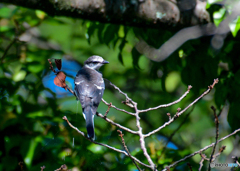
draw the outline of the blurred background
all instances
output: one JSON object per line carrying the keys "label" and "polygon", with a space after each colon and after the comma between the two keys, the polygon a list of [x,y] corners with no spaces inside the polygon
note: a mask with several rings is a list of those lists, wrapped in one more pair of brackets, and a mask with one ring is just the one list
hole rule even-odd
{"label": "blurred background", "polygon": [[[202,37],[187,41],[163,61],[157,63],[141,53],[136,47],[139,37],[153,48],[158,48],[176,34],[177,30],[156,29],[124,26],[63,17],[52,17],[39,10],[33,10],[17,6],[0,3],[0,55],[1,60],[0,77],[0,170],[10,171],[15,170],[41,170],[40,166],[45,166],[47,170],[55,170],[65,163],[72,171],[89,170],[137,170],[130,158],[101,146],[92,143],[88,141],[67,125],[67,123],[61,118],[66,115],[70,122],[80,130],[86,132],[85,123],[81,111],[81,106],[70,92],[54,85],[53,80],[55,75],[49,68],[48,59],[62,59],[62,70],[67,76],[67,84],[74,90],[74,77],[86,59],[92,55],[99,55],[111,63],[100,69],[105,79],[110,81],[117,86],[138,104],[139,109],[143,109],[169,103],[179,98],[187,90],[188,84],[193,86],[188,96],[179,103],[173,106],[140,114],[143,133],[147,133],[157,128],[168,121],[168,111],[173,116],[179,108],[183,109],[206,90],[215,78],[219,78],[219,82],[212,91],[171,124],[145,140],[148,151],[159,170],[193,152],[215,142],[215,126],[213,112],[210,107],[215,105],[218,114],[222,111],[219,117],[220,124],[219,131],[220,138],[239,128],[240,81],[240,36],[238,31],[240,24],[236,22],[234,31],[226,34],[220,47],[216,49],[213,45],[213,36]],[[116,127],[95,116],[95,125],[96,141],[124,150]],[[228,147],[218,158],[216,162],[225,163],[233,163],[231,156],[240,154],[239,136],[233,136],[223,141],[217,146],[216,151],[224,144]],[[115,122],[137,131],[135,117],[122,113],[111,108],[107,116]],[[126,144],[132,154],[143,162],[148,163],[142,152],[139,143],[139,137],[123,131]],[[106,81],[106,88],[103,98],[117,107],[132,111],[132,109],[120,103],[126,99]],[[213,20],[220,23],[224,18],[224,14],[219,18],[213,17],[214,12],[221,14],[223,6],[217,5],[209,5],[209,12]],[[199,168],[200,155],[196,155],[187,161],[195,168]],[[182,162],[173,170],[184,170],[188,169],[186,162]],[[104,114],[108,107],[101,102],[97,112]],[[203,153],[209,156],[212,150],[210,149]],[[205,170],[209,163],[205,161],[204,166]]]}

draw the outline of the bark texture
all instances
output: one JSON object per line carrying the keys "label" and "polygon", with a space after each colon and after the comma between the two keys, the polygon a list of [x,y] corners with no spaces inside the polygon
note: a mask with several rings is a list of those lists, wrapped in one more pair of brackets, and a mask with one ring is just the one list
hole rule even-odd
{"label": "bark texture", "polygon": [[184,12],[181,8],[182,8],[182,3],[179,7],[179,0],[177,2],[174,0],[107,0],[0,0],[0,2],[21,6],[29,8],[42,10],[51,16],[65,16],[74,18],[78,18],[102,22],[107,23],[120,24],[132,26],[148,27],[155,28],[163,27],[170,28],[185,27],[188,25],[194,25],[208,21],[209,21],[209,17],[208,13],[205,9],[205,3],[197,0],[187,0],[190,1],[196,1],[195,6],[192,6],[193,9],[186,8],[188,13],[191,9],[193,15],[191,20],[186,21],[180,17],[184,16]]}

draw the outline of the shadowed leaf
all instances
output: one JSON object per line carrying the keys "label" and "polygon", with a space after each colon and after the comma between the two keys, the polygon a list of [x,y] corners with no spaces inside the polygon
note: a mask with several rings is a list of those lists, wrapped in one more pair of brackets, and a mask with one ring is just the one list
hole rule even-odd
{"label": "shadowed leaf", "polygon": [[57,68],[59,69],[57,70],[61,70],[62,65],[61,60],[62,59],[55,59],[55,63]]}

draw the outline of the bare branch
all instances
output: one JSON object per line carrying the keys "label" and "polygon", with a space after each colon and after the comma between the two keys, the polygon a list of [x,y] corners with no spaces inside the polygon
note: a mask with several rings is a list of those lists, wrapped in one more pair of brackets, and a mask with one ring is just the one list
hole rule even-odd
{"label": "bare branch", "polygon": [[135,103],[132,99],[128,97],[128,95],[120,90],[120,88],[119,88],[111,82],[109,81],[110,80],[104,79],[108,81],[110,85],[114,87],[115,89],[119,91],[119,93],[124,95],[126,98],[126,100],[132,102],[130,103]]}
{"label": "bare branch", "polygon": [[2,64],[5,57],[6,56],[8,51],[17,40],[18,40],[16,36],[10,43],[5,50],[3,56],[1,58],[1,62]]}
{"label": "bare branch", "polygon": [[39,167],[41,168],[41,171],[42,171],[47,167],[44,166]]}
{"label": "bare branch", "polygon": [[114,125],[120,128],[121,129],[122,129],[133,134],[138,135],[138,132],[136,131],[134,131],[119,124],[114,122],[101,114],[102,113],[97,113],[97,116],[101,117],[101,118],[110,123],[113,125]]}
{"label": "bare branch", "polygon": [[208,169],[208,171],[212,170],[211,169],[210,165],[212,161],[215,150],[217,143],[217,142],[219,135],[219,122],[218,117],[216,113],[216,110],[213,105],[211,108],[213,111],[215,119],[216,131],[216,135],[215,140],[216,138],[215,145],[214,144],[213,148],[210,158]]}
{"label": "bare branch", "polygon": [[[196,155],[197,154],[199,154],[204,151],[213,146],[214,146],[215,143],[213,143],[201,149],[200,150],[193,153],[184,157],[184,158],[179,160],[168,166],[169,168],[173,167],[179,163],[186,160],[187,159]],[[218,140],[217,144],[218,143],[224,140],[237,133],[240,132],[240,128],[236,130],[230,134],[224,137],[219,140]],[[167,171],[166,167],[165,169],[161,170],[163,171]]]}
{"label": "bare branch", "polygon": [[[131,112],[129,112],[123,109],[117,108],[116,106],[112,105],[111,106],[111,107],[117,110],[131,115],[135,116],[135,114]],[[102,98],[102,102],[106,104],[108,106],[111,104],[109,103],[108,103],[103,99]]]}
{"label": "bare branch", "polygon": [[123,133],[119,130],[117,130],[119,134],[120,138],[121,136],[122,143],[124,147],[130,158],[135,165],[139,171],[141,171],[141,170],[135,161],[132,157],[132,156],[129,151],[125,143],[124,138],[123,139],[124,134],[121,134]]}
{"label": "bare branch", "polygon": [[[164,146],[162,150],[162,154],[160,156],[159,158],[160,160],[163,155],[166,149],[168,144],[172,139],[173,137],[176,133],[183,125],[187,120],[187,119],[191,113],[193,111],[194,107],[190,110],[192,111],[189,111],[181,123],[178,127],[178,128],[173,131],[173,133],[169,136],[168,141],[167,141],[165,146]],[[168,114],[169,117],[169,121],[171,119],[170,112],[169,115]]]}
{"label": "bare branch", "polygon": [[191,103],[184,109],[180,112],[178,113],[167,122],[166,121],[163,125],[149,133],[144,135],[144,137],[147,137],[152,135],[153,134],[154,134],[159,131],[163,128],[170,124],[174,121],[176,117],[178,117],[183,113],[197,102],[204,96],[208,94],[215,85],[216,84],[218,83],[218,79],[214,79],[214,80],[213,84],[209,86],[207,90],[200,96]]}
{"label": "bare branch", "polygon": [[105,114],[104,115],[105,118],[109,112],[110,109],[112,105],[111,101],[110,104],[109,103],[108,108]]}
{"label": "bare branch", "polygon": [[[202,157],[200,162],[199,165],[200,163],[199,171],[201,171],[203,165],[204,159],[203,157]],[[202,155],[200,152],[201,157]]]}
{"label": "bare branch", "polygon": [[137,107],[137,103],[134,103],[134,105],[136,113],[136,125],[138,128],[138,132],[140,139],[139,138],[141,148],[145,157],[146,157],[151,166],[152,171],[153,170],[156,170],[156,166],[153,162],[147,151],[145,143],[144,136],[142,132],[142,127],[140,125],[140,120],[139,113]]}
{"label": "bare branch", "polygon": [[182,99],[186,97],[189,92],[191,88],[190,84],[188,87],[188,90],[177,100],[168,104],[158,105],[160,106],[155,107],[142,110],[139,110],[140,113],[147,112],[153,110],[155,110],[161,108],[165,108],[173,105],[179,103]]}
{"label": "bare branch", "polygon": [[[128,153],[122,150],[120,150],[111,146],[97,142],[87,137],[84,133],[74,126],[69,122],[66,116],[63,117],[63,118],[66,122],[67,120],[68,125],[72,128],[74,129],[80,134],[88,140],[95,144],[96,144],[106,147],[120,153],[126,154],[124,155],[129,156]],[[139,160],[133,156],[132,157],[133,159],[140,164],[146,167],[150,168],[152,167],[148,165],[143,163]]]}
{"label": "bare branch", "polygon": [[192,168],[191,164],[189,163],[187,163],[188,166],[190,171],[193,171]]}
{"label": "bare branch", "polygon": [[238,157],[236,156],[232,156],[233,160],[233,162],[237,164],[238,166],[239,167],[240,167],[240,163],[238,161]]}

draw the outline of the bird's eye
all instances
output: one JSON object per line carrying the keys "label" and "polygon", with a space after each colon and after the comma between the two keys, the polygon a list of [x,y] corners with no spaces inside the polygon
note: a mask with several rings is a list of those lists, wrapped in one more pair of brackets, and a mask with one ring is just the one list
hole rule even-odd
{"label": "bird's eye", "polygon": [[89,66],[92,67],[93,67],[94,64],[93,63],[89,63]]}

